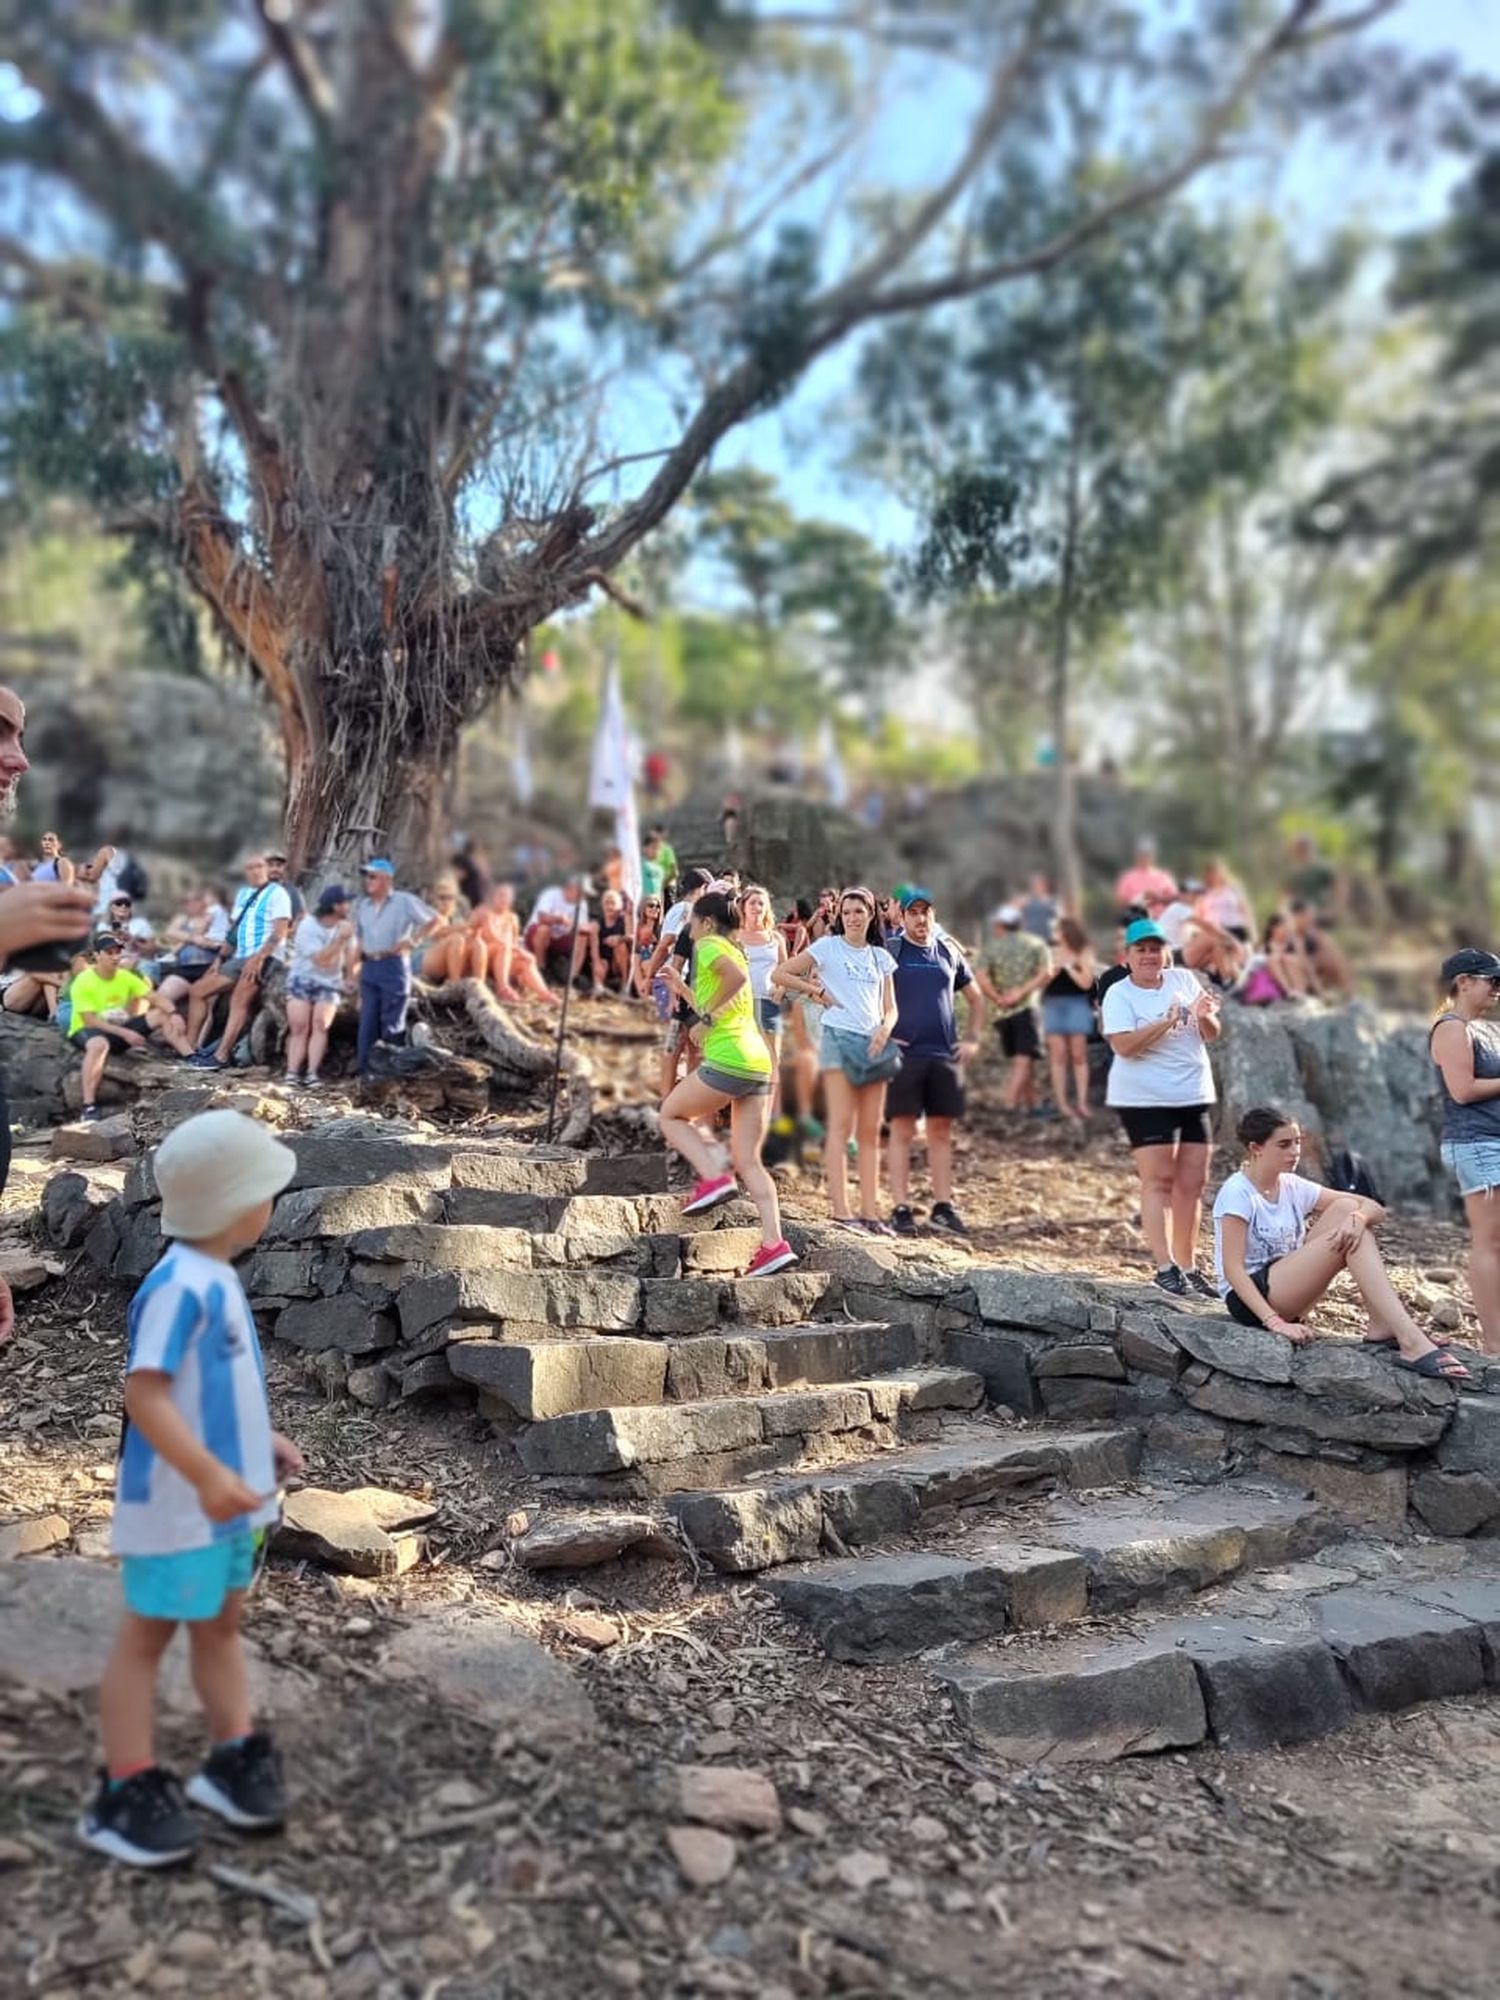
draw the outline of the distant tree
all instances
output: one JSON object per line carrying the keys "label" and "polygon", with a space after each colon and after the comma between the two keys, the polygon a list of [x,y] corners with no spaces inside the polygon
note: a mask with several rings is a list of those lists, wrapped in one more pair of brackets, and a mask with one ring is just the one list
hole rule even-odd
{"label": "distant tree", "polygon": [[[1360,95],[1367,31],[1397,0],[1200,1],[1187,16],[1136,0],[874,0],[871,6],[782,10],[729,0],[0,0],[0,35],[16,108],[0,125],[6,212],[29,220],[0,243],[9,310],[0,365],[0,465],[13,487],[80,495],[175,566],[266,689],[286,744],[289,843],[300,866],[348,857],[370,830],[410,851],[432,849],[462,726],[515,676],[529,632],[609,581],[737,423],[775,404],[817,358],[860,330],[1056,272],[1122,222],[1166,200],[1235,145],[1272,92],[1278,117]],[[1010,172],[1017,139],[1035,139],[1078,91],[1107,88],[1128,153],[1117,176],[1063,207]],[[927,186],[896,192],[857,170],[892,103],[942,71],[972,110],[947,166]]]}
{"label": "distant tree", "polygon": [[1061,893],[1078,908],[1082,889],[1075,821],[1074,696],[1079,678],[1128,612],[1148,601],[1172,563],[1174,526],[1219,473],[1220,419],[1205,424],[1194,383],[1209,375],[1233,341],[1252,276],[1221,229],[1183,210],[1142,214],[1082,251],[1050,279],[981,303],[955,322],[878,343],[867,355],[862,380],[886,456],[909,482],[914,461],[928,472],[922,533],[910,564],[914,588],[927,601],[992,604],[1045,648],[1047,704],[1054,770],[1053,850]]}

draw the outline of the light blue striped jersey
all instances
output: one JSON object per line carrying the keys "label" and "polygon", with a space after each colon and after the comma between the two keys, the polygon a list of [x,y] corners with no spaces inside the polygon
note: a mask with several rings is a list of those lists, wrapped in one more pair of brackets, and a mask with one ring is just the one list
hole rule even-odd
{"label": "light blue striped jersey", "polygon": [[212,1523],[203,1511],[194,1487],[159,1456],[136,1426],[127,1424],[117,1478],[111,1548],[119,1555],[169,1554],[202,1547],[275,1519],[276,1483],[264,1368],[254,1322],[242,1284],[232,1267],[182,1242],[172,1244],[138,1290],[130,1308],[127,1371],[156,1370],[171,1377],[171,1400],[195,1437],[267,1500],[253,1512],[226,1522]]}
{"label": "light blue striped jersey", "polygon": [[[292,905],[288,891],[280,884],[270,883],[261,891],[244,884],[236,895],[231,911],[231,925],[236,924],[234,953],[237,958],[250,957],[262,947],[276,921],[285,920],[290,924]],[[275,956],[285,958],[287,951],[286,938]]]}

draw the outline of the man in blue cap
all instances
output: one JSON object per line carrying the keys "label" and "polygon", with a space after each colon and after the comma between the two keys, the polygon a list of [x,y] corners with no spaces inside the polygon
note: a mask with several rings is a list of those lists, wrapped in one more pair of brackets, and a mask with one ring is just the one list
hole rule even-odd
{"label": "man in blue cap", "polygon": [[434,910],[414,894],[395,889],[395,867],[389,859],[376,858],[362,868],[363,893],[355,903],[352,916],[360,954],[360,1009],[357,1050],[358,1069],[362,1078],[368,1074],[371,1054],[377,1041],[404,1043],[412,985],[411,952],[441,921]]}
{"label": "man in blue cap", "polygon": [[[929,1228],[960,1237],[968,1233],[953,1204],[953,1127],[966,1107],[961,1066],[976,1054],[983,1026],[984,1003],[969,965],[936,923],[931,893],[920,886],[903,884],[898,894],[904,929],[887,947],[895,962],[893,982],[898,1014],[892,1039],[902,1049],[902,1067],[887,1089],[886,1113],[890,1127],[888,1177],[894,1204],[891,1226],[901,1235],[916,1235],[918,1224],[909,1200],[911,1154],[918,1120],[925,1118],[928,1168],[935,1200],[928,1219]],[[959,1041],[954,999],[962,991],[968,1012],[968,1040]]]}

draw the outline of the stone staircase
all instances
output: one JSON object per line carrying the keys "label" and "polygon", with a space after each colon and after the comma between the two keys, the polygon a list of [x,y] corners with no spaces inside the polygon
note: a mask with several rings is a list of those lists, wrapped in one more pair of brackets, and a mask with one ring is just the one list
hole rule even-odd
{"label": "stone staircase", "polygon": [[[300,1168],[245,1276],[268,1333],[307,1353],[324,1384],[373,1407],[417,1395],[471,1398],[495,1429],[498,1459],[562,1504],[595,1508],[597,1561],[627,1545],[688,1548],[717,1571],[752,1576],[833,1660],[871,1666],[916,1658],[946,1683],[962,1720],[1006,1756],[1041,1759],[1117,1755],[1213,1739],[1233,1747],[1300,1740],[1369,1709],[1500,1684],[1500,1569],[1481,1544],[1418,1538],[1444,1522],[1461,1534],[1500,1522],[1500,1398],[1396,1374],[1385,1359],[1333,1339],[1303,1350],[1136,1290],[975,1267],[946,1247],[909,1252],[812,1229],[791,1232],[801,1266],[768,1279],[739,1277],[758,1237],[744,1203],[684,1219],[658,1153],[610,1159],[556,1149],[436,1139],[338,1119],[292,1137]],[[161,1249],[148,1162],[133,1163],[111,1201],[82,1174],[48,1192],[54,1232],[122,1279],[142,1276]],[[566,1562],[565,1533],[546,1560]]]}

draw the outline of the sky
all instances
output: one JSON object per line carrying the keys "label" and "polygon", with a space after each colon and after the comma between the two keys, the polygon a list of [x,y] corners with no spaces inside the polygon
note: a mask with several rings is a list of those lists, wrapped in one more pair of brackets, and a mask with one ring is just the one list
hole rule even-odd
{"label": "sky", "polygon": [[[1226,199],[1275,211],[1296,240],[1313,248],[1331,228],[1366,222],[1373,233],[1388,234],[1438,220],[1462,166],[1449,156],[1422,170],[1380,168],[1361,158],[1358,201],[1348,199],[1349,152],[1308,139],[1280,156],[1236,174],[1204,176],[1196,185],[1195,198],[1211,203]],[[719,448],[718,465],[752,463],[778,474],[798,512],[843,521],[890,547],[906,541],[910,520],[896,500],[843,471],[827,444],[839,404],[850,395],[857,344],[850,341],[817,363],[782,406],[742,426]],[[1417,54],[1460,53],[1472,68],[1500,69],[1500,0],[1407,0],[1379,31]],[[937,162],[951,158],[955,135],[963,129],[967,107],[962,89],[955,84],[904,108],[889,124],[890,157],[881,163],[901,182],[921,181]]]}

